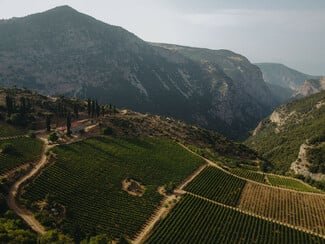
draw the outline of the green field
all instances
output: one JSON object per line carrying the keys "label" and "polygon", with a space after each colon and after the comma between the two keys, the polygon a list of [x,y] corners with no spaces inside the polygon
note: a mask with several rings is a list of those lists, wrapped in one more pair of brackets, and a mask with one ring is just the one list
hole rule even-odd
{"label": "green field", "polygon": [[242,189],[245,185],[246,181],[238,178],[223,171],[215,167],[208,167],[205,169],[185,187],[186,191],[199,195],[218,202],[232,206],[236,206],[241,194]]}
{"label": "green field", "polygon": [[323,192],[311,186],[307,185],[300,181],[296,179],[273,175],[268,174],[267,177],[271,185],[290,189],[299,191],[310,192],[320,193]]}
{"label": "green field", "polygon": [[[19,138],[0,140],[0,147],[1,151],[0,156],[0,175],[24,163],[33,162],[39,159],[41,154],[43,143],[39,140],[27,137],[21,137]],[[4,147],[8,146],[8,144],[11,145],[11,151],[5,153],[2,151]]]}
{"label": "green field", "polygon": [[154,228],[153,232],[146,242],[147,243],[214,243],[324,243],[324,239],[316,236],[299,231],[283,225],[278,224],[255,217],[210,202],[190,195],[185,195],[172,211],[169,216],[164,219]]}
{"label": "green field", "polygon": [[263,173],[258,172],[246,169],[240,168],[229,168],[229,171],[234,174],[244,178],[252,180],[258,182],[262,183],[266,183],[265,178]]}
{"label": "green field", "polygon": [[[202,159],[193,155],[172,141],[165,139],[119,139],[109,138],[88,139],[81,142],[60,146],[53,151],[58,155],[57,161],[46,169],[36,180],[26,188],[23,198],[36,210],[35,202],[50,198],[66,208],[66,216],[62,223],[59,223],[60,228],[73,236],[77,229],[81,235],[99,233],[107,233],[113,238],[118,238],[122,236],[133,237],[142,227],[162,200],[162,196],[157,191],[157,187],[170,183],[178,185],[198,167],[203,163]],[[127,178],[133,178],[145,186],[145,192],[142,197],[130,195],[122,189],[121,182]],[[40,220],[46,224],[47,211],[40,211],[38,215]],[[47,222],[48,227],[51,221]]]}
{"label": "green field", "polygon": [[26,131],[22,129],[20,129],[4,122],[0,121],[0,137],[5,137],[21,135],[26,134]]}

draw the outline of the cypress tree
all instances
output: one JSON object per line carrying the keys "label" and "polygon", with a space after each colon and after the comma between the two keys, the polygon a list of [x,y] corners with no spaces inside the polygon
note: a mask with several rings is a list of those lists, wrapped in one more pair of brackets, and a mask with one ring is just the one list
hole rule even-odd
{"label": "cypress tree", "polygon": [[47,115],[46,118],[46,130],[49,132],[51,129],[51,125],[50,127],[51,122],[51,118],[50,115]]}
{"label": "cypress tree", "polygon": [[69,111],[67,114],[67,119],[66,117],[67,122],[66,120],[67,131],[67,135],[70,136],[71,134],[71,116]]}

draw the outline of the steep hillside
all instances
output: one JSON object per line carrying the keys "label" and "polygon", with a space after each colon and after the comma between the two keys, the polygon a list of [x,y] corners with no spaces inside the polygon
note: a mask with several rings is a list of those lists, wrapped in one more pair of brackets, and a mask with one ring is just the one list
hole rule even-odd
{"label": "steep hillside", "polygon": [[[291,102],[278,108],[267,118],[262,121],[255,130],[252,136],[246,141],[246,145],[258,151],[267,159],[274,163],[276,170],[283,173],[288,171],[291,167],[295,173],[310,176],[309,171],[316,173],[324,173],[320,164],[323,164],[322,160],[315,159],[315,161],[305,162],[305,151],[317,147],[322,144],[325,140],[325,91],[312,95],[312,96]],[[291,165],[298,162],[297,168]],[[320,179],[318,176],[313,179]],[[305,170],[296,170],[300,168]],[[310,158],[314,156],[309,155]],[[317,161],[319,165],[314,162]]]}
{"label": "steep hillside", "polygon": [[263,77],[265,81],[266,82],[273,85],[277,85],[286,88],[288,88],[294,91],[298,89],[301,85],[302,86],[305,80],[314,78],[314,76],[302,73],[298,71],[288,67],[282,64],[274,63],[257,63],[256,65],[260,68],[263,74]]}
{"label": "steep hillside", "polygon": [[[302,73],[298,71],[288,67],[282,64],[274,63],[257,63],[256,65],[260,68],[263,74],[263,77],[269,88],[273,96],[280,104],[284,104],[290,100],[305,96],[310,95],[314,93],[308,92],[300,92],[301,89],[305,91],[308,88],[304,88],[304,84],[305,80],[312,79],[316,79],[317,77]],[[298,92],[301,96],[297,95]]]}
{"label": "steep hillside", "polygon": [[[311,187],[296,179],[262,173],[263,160],[253,151],[240,143],[235,143],[214,132],[168,117],[117,109],[113,106],[98,105],[94,102],[60,97],[45,97],[29,91],[17,89],[1,89],[0,98],[1,115],[0,132],[4,131],[2,140],[11,141],[17,153],[17,159],[24,161],[19,155],[26,151],[39,154],[38,149],[42,146],[41,158],[24,170],[13,168],[1,176],[0,187],[0,215],[8,209],[4,201],[27,225],[22,225],[13,212],[4,214],[0,219],[2,226],[0,240],[5,243],[26,236],[31,242],[48,243],[107,243],[111,241],[117,243],[143,243],[147,241],[155,243],[159,240],[173,243],[188,238],[197,242],[215,242],[224,237],[230,242],[262,240],[273,240],[279,243],[299,238],[309,244],[313,239],[317,244],[324,238],[325,228],[324,214],[319,206],[324,205],[325,197],[321,191]],[[19,124],[13,124],[12,115],[25,117],[24,128],[34,128],[33,133],[28,134],[41,140],[21,137],[28,131],[19,128]],[[235,228],[237,234],[223,228],[226,222]],[[44,120],[45,115],[53,118],[48,129]],[[71,114],[71,134],[67,135],[68,118]],[[296,218],[288,218],[297,211],[303,214]],[[220,231],[207,234],[206,230],[216,229]],[[7,153],[1,145],[1,158]],[[242,229],[242,222],[248,223],[249,228]],[[199,222],[188,221],[189,218],[194,220],[200,218]],[[39,235],[32,234],[29,227]],[[191,198],[186,206],[182,204]],[[206,217],[213,213],[213,218]],[[40,123],[32,123],[38,119]],[[180,228],[180,232],[172,231]],[[10,159],[7,164],[13,163]]]}
{"label": "steep hillside", "polygon": [[319,79],[310,79],[305,81],[304,83],[293,95],[294,98],[300,98],[312,95],[313,94],[317,93],[323,90],[325,90],[325,77],[323,77]]}
{"label": "steep hillside", "polygon": [[86,15],[82,14],[67,6],[61,6],[43,13],[31,15],[26,17],[0,21],[0,84],[6,86],[14,86],[25,87],[36,90],[44,94],[62,94],[81,98],[96,97],[100,103],[113,103],[120,107],[124,107],[143,112],[151,112],[171,116],[218,131],[233,138],[243,138],[273,107],[274,103],[257,67],[250,64],[246,58],[225,50],[218,51],[218,63],[214,64],[209,68],[209,64],[203,64],[196,59],[187,57],[179,53],[165,48],[155,47],[143,41],[131,33],[119,27],[106,24]]}
{"label": "steep hillside", "polygon": [[[165,48],[175,53],[178,53],[200,64],[203,70],[210,74],[211,86],[210,90],[213,95],[212,102],[213,106],[208,113],[215,114],[229,125],[233,125],[237,124],[238,128],[237,133],[240,133],[240,130],[248,130],[255,122],[256,118],[269,113],[272,108],[277,104],[263,79],[262,74],[258,67],[250,63],[246,57],[227,50],[213,50],[201,48],[195,48],[169,44],[152,43],[153,46]],[[222,80],[222,76],[230,78]]]}

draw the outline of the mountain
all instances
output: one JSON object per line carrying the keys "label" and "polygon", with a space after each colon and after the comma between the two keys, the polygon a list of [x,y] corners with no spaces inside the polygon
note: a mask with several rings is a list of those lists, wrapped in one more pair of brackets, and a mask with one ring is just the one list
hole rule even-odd
{"label": "mountain", "polygon": [[296,91],[299,87],[303,85],[304,81],[308,79],[314,78],[315,76],[310,75],[302,73],[298,71],[288,67],[282,64],[276,63],[256,63],[256,64],[261,70],[263,74],[263,77],[266,83],[274,85],[276,85]]}
{"label": "mountain", "polygon": [[278,108],[267,118],[262,121],[257,127],[251,137],[246,140],[245,144],[261,153],[262,156],[274,163],[276,171],[283,173],[289,171],[290,167],[296,173],[303,174],[294,166],[298,161],[301,165],[297,168],[305,169],[303,175],[310,176],[308,172],[311,170],[315,173],[325,173],[323,166],[325,156],[321,149],[314,151],[317,153],[309,153],[309,158],[314,158],[308,163],[302,163],[301,157],[306,155],[306,144],[310,149],[314,149],[325,144],[325,90],[305,98],[296,100]]}
{"label": "mountain", "polygon": [[154,46],[120,27],[109,25],[77,11],[67,6],[61,6],[45,12],[24,17],[0,21],[0,85],[24,87],[49,95],[60,94],[82,98],[90,97],[95,98],[102,103],[111,103],[142,112],[150,112],[174,117],[218,131],[232,138],[240,139],[245,137],[249,131],[264,117],[271,112],[276,104],[263,80],[260,70],[249,62],[245,57],[226,50],[206,50],[200,54],[206,61],[202,62],[196,57],[191,57],[184,52],[176,51],[166,47]]}
{"label": "mountain", "polygon": [[323,90],[325,90],[325,77],[323,77],[319,79],[310,79],[305,81],[304,83],[293,95],[294,98],[299,98],[309,96],[313,94],[317,93]]}
{"label": "mountain", "polygon": [[291,99],[295,97],[294,94],[304,83],[305,80],[310,79],[316,78],[316,76],[305,74],[281,64],[277,63],[255,63],[259,67],[263,74],[263,77],[269,88],[273,96],[279,104],[283,104],[287,102]]}

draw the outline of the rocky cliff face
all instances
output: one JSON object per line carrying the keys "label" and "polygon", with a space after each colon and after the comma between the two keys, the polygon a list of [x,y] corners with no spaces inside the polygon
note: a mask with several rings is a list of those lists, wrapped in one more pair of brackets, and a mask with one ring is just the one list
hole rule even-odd
{"label": "rocky cliff face", "polygon": [[74,10],[67,6],[63,6],[39,14],[31,15],[26,17],[0,21],[0,85],[7,86],[15,85],[36,90],[44,94],[60,94],[84,98],[89,97],[97,98],[101,103],[113,103],[120,107],[125,107],[142,112],[151,112],[171,116],[215,130],[233,138],[244,138],[249,130],[255,127],[258,121],[269,113],[275,104],[258,68],[250,63],[245,57],[225,50],[203,52],[200,59],[191,57],[185,53],[147,43],[120,27],[109,25]]}
{"label": "rocky cliff face", "polygon": [[310,75],[302,73],[296,70],[290,68],[282,64],[274,63],[257,63],[256,65],[260,68],[263,74],[263,77],[266,83],[279,86],[284,88],[288,88],[292,90],[292,91],[296,91],[301,86],[302,86],[305,80],[314,78],[315,76]]}
{"label": "rocky cliff face", "polygon": [[[308,97],[292,101],[289,103],[281,106],[274,110],[272,114],[260,122],[256,128],[252,136],[246,140],[246,145],[247,145],[259,152],[267,159],[274,163],[276,170],[283,173],[289,170],[292,163],[297,166],[297,157],[302,145],[307,144],[310,146],[318,145],[325,142],[325,91],[321,91]],[[298,172],[295,167],[295,172]]]}
{"label": "rocky cliff face", "polygon": [[302,86],[298,89],[297,90],[293,95],[294,98],[300,98],[312,95],[313,94],[320,92],[320,91],[325,90],[325,77],[323,77],[319,79],[312,79],[306,80]]}

